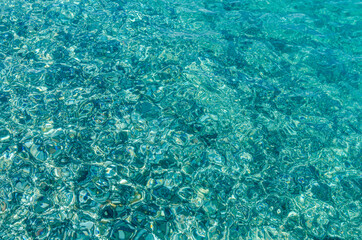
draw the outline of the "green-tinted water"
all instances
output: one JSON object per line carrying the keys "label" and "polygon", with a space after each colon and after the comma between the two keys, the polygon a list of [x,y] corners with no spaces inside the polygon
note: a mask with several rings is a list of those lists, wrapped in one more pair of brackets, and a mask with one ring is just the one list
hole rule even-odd
{"label": "green-tinted water", "polygon": [[361,239],[361,200],[362,194],[361,155],[361,17],[362,7],[359,1],[198,0],[194,1],[114,0],[16,1],[2,0],[0,9],[0,239],[163,239],[167,240],[276,239]]}

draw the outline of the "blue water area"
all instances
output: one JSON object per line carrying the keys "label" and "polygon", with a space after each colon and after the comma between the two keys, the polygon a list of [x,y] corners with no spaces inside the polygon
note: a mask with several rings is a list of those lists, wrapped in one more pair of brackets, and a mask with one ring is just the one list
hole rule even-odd
{"label": "blue water area", "polygon": [[2,0],[0,6],[0,240],[50,239],[74,240],[245,240],[289,239],[294,240],[361,240],[362,158],[361,100],[362,4],[357,0],[247,0],[51,0]]}

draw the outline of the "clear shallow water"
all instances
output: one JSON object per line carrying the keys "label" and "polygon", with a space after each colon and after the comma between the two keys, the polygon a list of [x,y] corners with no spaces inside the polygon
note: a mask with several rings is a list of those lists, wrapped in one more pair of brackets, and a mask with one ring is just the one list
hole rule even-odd
{"label": "clear shallow water", "polygon": [[360,239],[362,181],[361,176],[361,16],[361,3],[353,1],[103,1],[2,1],[0,19],[0,239],[283,239]]}

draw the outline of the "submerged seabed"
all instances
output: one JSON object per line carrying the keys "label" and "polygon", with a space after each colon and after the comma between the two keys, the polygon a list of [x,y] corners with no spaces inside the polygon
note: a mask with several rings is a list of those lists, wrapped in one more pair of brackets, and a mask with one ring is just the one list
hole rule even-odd
{"label": "submerged seabed", "polygon": [[357,1],[227,1],[187,1],[123,0],[46,1],[1,1],[0,30],[0,239],[170,239],[174,240],[191,239],[361,239],[361,205],[362,189],[361,166],[361,44],[361,4]]}

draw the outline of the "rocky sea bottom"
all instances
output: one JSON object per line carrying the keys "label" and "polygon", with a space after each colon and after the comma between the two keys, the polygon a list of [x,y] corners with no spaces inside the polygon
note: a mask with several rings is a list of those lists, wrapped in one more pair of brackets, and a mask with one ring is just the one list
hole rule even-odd
{"label": "rocky sea bottom", "polygon": [[362,179],[361,170],[361,34],[361,3],[356,1],[200,0],[155,1],[151,0],[69,0],[65,1],[3,0],[0,8],[0,240],[67,239],[202,240],[270,239],[357,240],[362,237],[361,220]]}

